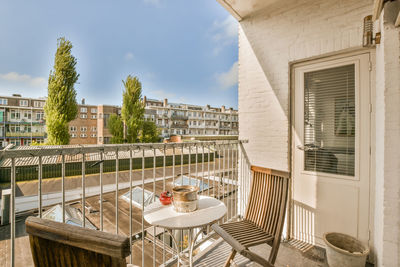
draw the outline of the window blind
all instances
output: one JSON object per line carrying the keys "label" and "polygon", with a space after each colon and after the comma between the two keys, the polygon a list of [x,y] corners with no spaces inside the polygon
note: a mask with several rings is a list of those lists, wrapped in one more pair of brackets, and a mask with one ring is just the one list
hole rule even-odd
{"label": "window blind", "polygon": [[304,73],[304,151],[305,155],[304,160],[304,170],[352,176],[354,176],[355,156],[354,158],[355,146],[355,137],[356,133],[355,124],[356,120],[355,105],[355,67],[354,64],[343,66]]}

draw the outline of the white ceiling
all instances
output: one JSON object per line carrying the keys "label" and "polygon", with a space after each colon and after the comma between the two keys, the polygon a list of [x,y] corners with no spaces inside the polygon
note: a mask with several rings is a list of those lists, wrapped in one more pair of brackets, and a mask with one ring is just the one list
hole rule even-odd
{"label": "white ceiling", "polygon": [[237,19],[240,20],[248,16],[252,13],[256,12],[267,7],[272,4],[283,0],[216,0],[219,2]]}

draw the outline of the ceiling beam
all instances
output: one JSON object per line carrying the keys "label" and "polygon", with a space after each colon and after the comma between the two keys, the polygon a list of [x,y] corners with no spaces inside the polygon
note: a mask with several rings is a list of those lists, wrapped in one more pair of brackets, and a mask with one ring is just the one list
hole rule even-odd
{"label": "ceiling beam", "polygon": [[218,2],[233,16],[236,20],[241,21],[243,18],[235,11],[237,10],[234,10],[230,4],[225,1],[227,0],[217,0],[217,2]]}
{"label": "ceiling beam", "polygon": [[384,0],[375,0],[374,3],[373,17],[373,21],[377,21],[375,20],[379,19],[381,12],[383,8]]}
{"label": "ceiling beam", "polygon": [[395,27],[399,27],[400,25],[400,10],[397,17],[397,18],[395,22]]}

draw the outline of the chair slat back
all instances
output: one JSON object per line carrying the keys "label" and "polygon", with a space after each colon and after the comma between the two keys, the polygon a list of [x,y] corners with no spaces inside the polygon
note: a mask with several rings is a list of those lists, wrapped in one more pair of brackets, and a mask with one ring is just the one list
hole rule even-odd
{"label": "chair slat back", "polygon": [[261,228],[268,233],[274,236],[279,232],[279,236],[281,233],[284,221],[289,182],[290,173],[254,166],[252,166],[251,169],[253,174],[248,205],[245,215],[245,219],[249,220]]}
{"label": "chair slat back", "polygon": [[64,266],[108,266],[119,267],[126,266],[126,258],[130,253],[129,238],[112,234],[65,224],[35,217],[28,217],[26,221],[26,230],[29,235],[31,250],[34,263],[37,267],[47,266],[51,267]]}

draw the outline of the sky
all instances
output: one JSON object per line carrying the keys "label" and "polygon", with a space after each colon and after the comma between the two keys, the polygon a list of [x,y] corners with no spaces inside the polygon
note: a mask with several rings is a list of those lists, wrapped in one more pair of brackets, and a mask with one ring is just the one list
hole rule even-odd
{"label": "sky", "polygon": [[80,75],[78,82],[75,86],[78,103],[84,97],[87,104],[104,104],[121,105],[123,86],[122,81],[129,75],[137,76],[142,83],[142,94],[149,98],[162,99],[167,98],[171,102],[230,107],[237,108],[237,87],[238,65],[237,23],[221,5],[215,0],[190,1],[186,0],[74,0],[65,1],[51,0],[30,1],[12,0],[0,0],[0,95],[21,94],[26,97],[43,97],[47,95],[47,82],[50,71],[53,67],[58,37],[64,37],[73,43],[72,53],[77,59],[77,71]]}

